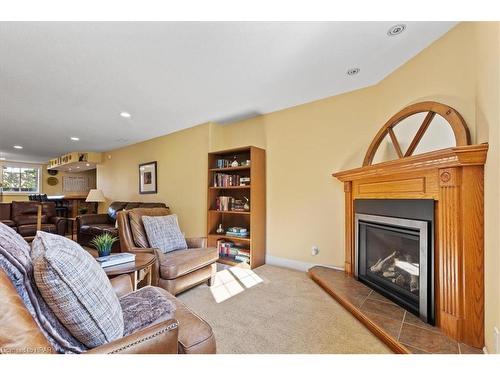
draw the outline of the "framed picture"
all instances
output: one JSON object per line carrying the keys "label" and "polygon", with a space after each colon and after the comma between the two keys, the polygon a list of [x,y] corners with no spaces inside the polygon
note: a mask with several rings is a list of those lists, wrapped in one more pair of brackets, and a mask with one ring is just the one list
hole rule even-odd
{"label": "framed picture", "polygon": [[145,163],[139,165],[139,194],[157,194],[157,161]]}

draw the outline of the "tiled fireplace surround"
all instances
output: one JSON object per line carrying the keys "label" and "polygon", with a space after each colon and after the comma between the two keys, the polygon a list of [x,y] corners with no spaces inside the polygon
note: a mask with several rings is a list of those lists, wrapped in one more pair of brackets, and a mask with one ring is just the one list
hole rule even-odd
{"label": "tiled fireplace surround", "polygon": [[[315,267],[310,270],[311,277],[396,352],[404,353],[417,352],[441,353],[477,352],[484,347],[484,289],[483,190],[484,176],[483,171],[488,145],[483,144],[462,146],[446,149],[340,172],[332,175],[344,183],[345,199],[345,273],[322,267]],[[356,280],[354,276],[355,252],[354,203],[355,199],[431,199],[435,201],[434,248],[435,305],[436,325],[431,326]]]}

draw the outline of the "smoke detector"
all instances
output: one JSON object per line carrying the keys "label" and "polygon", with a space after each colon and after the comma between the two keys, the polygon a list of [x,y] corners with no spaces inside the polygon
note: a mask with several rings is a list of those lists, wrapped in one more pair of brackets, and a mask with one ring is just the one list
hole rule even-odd
{"label": "smoke detector", "polygon": [[358,68],[351,68],[347,71],[347,75],[352,76],[353,76],[359,73],[360,71],[360,69]]}
{"label": "smoke detector", "polygon": [[396,36],[404,32],[406,28],[406,25],[404,24],[398,24],[393,26],[388,30],[387,35],[390,36]]}

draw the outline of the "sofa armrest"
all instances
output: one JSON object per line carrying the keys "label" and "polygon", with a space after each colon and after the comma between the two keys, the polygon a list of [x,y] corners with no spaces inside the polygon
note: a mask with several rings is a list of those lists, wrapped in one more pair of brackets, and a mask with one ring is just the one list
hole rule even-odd
{"label": "sofa armrest", "polygon": [[188,248],[203,248],[207,247],[207,238],[205,237],[194,237],[190,238],[186,238],[186,241]]}
{"label": "sofa armrest", "polygon": [[87,351],[86,354],[178,354],[178,321],[171,319],[160,323],[156,324],[140,331],[112,342]]}
{"label": "sofa armrest", "polygon": [[77,216],[77,220],[78,226],[79,227],[82,225],[105,224],[111,223],[111,221],[108,215],[109,214],[83,214],[85,215],[81,215]]}
{"label": "sofa armrest", "polygon": [[57,234],[61,235],[65,235],[66,231],[66,226],[67,222],[66,218],[62,217],[59,217],[55,216],[57,217],[52,217],[49,219],[49,223],[53,224],[56,226],[56,230]]}
{"label": "sofa armrest", "polygon": [[113,288],[113,289],[119,298],[123,296],[132,292],[133,292],[133,288],[131,279],[129,275],[121,275],[110,279],[110,281]]}

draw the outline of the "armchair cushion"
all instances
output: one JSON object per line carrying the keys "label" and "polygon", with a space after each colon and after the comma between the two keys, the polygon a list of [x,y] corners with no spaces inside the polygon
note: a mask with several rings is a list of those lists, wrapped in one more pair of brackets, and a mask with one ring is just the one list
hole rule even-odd
{"label": "armchair cushion", "polygon": [[143,223],[142,217],[146,215],[147,216],[163,216],[170,215],[170,211],[168,208],[160,207],[154,208],[136,208],[129,211],[128,212],[129,219],[130,223],[130,229],[132,233],[135,245],[138,247],[149,248],[150,246],[146,232]]}
{"label": "armchair cushion", "polygon": [[175,309],[174,304],[168,299],[164,295],[159,288],[148,286],[126,295],[119,299],[122,308],[124,320],[124,335],[127,336],[152,325],[173,318]]}
{"label": "armchair cushion", "polygon": [[219,255],[216,248],[198,248],[194,249],[177,250],[165,254],[157,250],[161,278],[166,279],[174,279],[211,264],[217,261]]}
{"label": "armchair cushion", "polygon": [[178,225],[177,215],[173,214],[174,215],[160,216],[155,217],[147,216],[143,216],[142,218],[145,229],[150,245],[154,248],[160,249],[164,253],[170,252],[176,250],[180,250],[187,249],[187,243]]}
{"label": "armchair cushion", "polygon": [[43,232],[38,232],[32,244],[32,253],[35,282],[45,301],[65,327],[81,342],[90,348],[96,347],[123,337],[124,325],[122,311],[119,301],[105,273],[91,255],[74,242],[64,237]]}
{"label": "armchair cushion", "polygon": [[[18,226],[34,224],[36,225],[37,221],[37,215],[20,215],[16,217],[16,221]],[[47,215],[42,215],[41,218],[41,223],[45,224],[46,222],[47,224]]]}
{"label": "armchair cushion", "polygon": [[81,226],[88,225],[101,224],[105,224],[114,225],[113,221],[111,220],[107,214],[85,214],[83,215],[79,215],[77,219],[78,219],[78,221]]}

